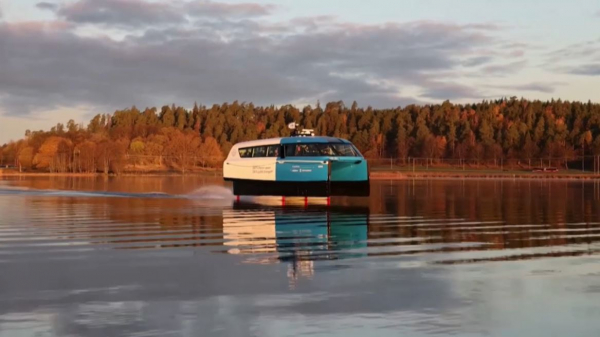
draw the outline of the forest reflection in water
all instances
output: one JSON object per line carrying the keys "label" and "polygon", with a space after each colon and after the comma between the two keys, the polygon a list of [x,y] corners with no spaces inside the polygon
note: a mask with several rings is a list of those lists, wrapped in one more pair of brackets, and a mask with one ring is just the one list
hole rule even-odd
{"label": "forest reflection in water", "polygon": [[[332,259],[341,256],[347,249],[358,250],[369,248],[369,256],[423,252],[438,252],[520,249],[521,257],[536,256],[530,248],[534,248],[593,243],[600,234],[600,206],[600,185],[593,183],[561,181],[461,180],[375,182],[371,198],[334,198],[332,208],[310,206],[307,210],[300,207],[275,207],[258,204],[233,205],[232,200],[219,201],[201,196],[188,198],[199,186],[210,185],[213,181],[205,178],[196,184],[167,182],[160,178],[102,182],[103,190],[98,190],[98,180],[64,179],[12,182],[12,185],[28,189],[5,191],[6,214],[21,211],[25,217],[34,216],[32,224],[63,233],[98,244],[111,244],[115,248],[128,248],[204,246],[240,246],[226,251],[240,253],[280,252],[283,257],[296,245],[299,249],[312,246],[314,253],[328,249],[320,243],[325,238],[333,253],[325,255]],[[325,257],[321,254],[302,255],[298,258],[316,259]],[[12,200],[26,194],[17,210]],[[64,192],[46,195],[39,193],[47,190]],[[414,248],[394,251],[393,246]],[[102,221],[116,224],[102,226]],[[337,233],[341,229],[348,237]],[[505,258],[515,258],[510,253]]]}
{"label": "forest reflection in water", "polygon": [[[418,180],[373,182],[371,198],[335,198],[330,208],[319,205],[282,207],[260,203],[235,204],[218,179],[197,177],[55,178],[0,180],[0,265],[4,271],[0,276],[0,332],[32,331],[41,326],[42,335],[56,336],[68,333],[91,335],[118,331],[108,321],[116,317],[88,317],[98,331],[83,323],[66,323],[59,330],[54,323],[38,323],[42,314],[63,315],[64,321],[89,312],[105,311],[118,302],[130,303],[132,307],[116,309],[138,312],[146,305],[168,302],[175,306],[175,316],[167,319],[161,309],[150,314],[153,318],[179,321],[152,328],[164,334],[167,326],[179,336],[185,319],[214,328],[214,335],[234,335],[233,327],[223,328],[222,316],[201,319],[197,316],[225,304],[218,302],[233,296],[237,304],[255,306],[260,302],[276,317],[297,313],[315,315],[325,322],[325,310],[375,316],[370,320],[355,316],[365,327],[382,328],[399,319],[410,332],[421,331],[421,335],[437,332],[480,332],[482,328],[494,330],[485,320],[476,322],[463,316],[474,302],[486,301],[463,288],[474,280],[498,274],[496,270],[510,270],[517,277],[556,274],[593,277],[575,279],[593,292],[600,270],[594,267],[600,247],[600,184],[592,182],[528,180]],[[254,335],[254,326],[276,326],[276,319],[264,321],[264,316],[244,312],[247,325],[235,328]],[[133,326],[125,319],[120,327],[136,332],[147,331],[148,326]],[[336,303],[313,303],[315,291],[323,298],[337,298]],[[459,267],[472,281],[460,280],[455,269],[442,274],[442,270]],[[581,308],[590,309],[582,291],[575,292]],[[289,326],[304,334],[314,330],[298,327],[296,321],[287,321]],[[501,311],[502,301],[481,304]],[[335,333],[322,326],[315,328],[326,336]],[[180,307],[190,301],[199,307]],[[397,296],[393,302],[386,296],[391,292]],[[307,294],[305,298],[293,298],[293,294]],[[411,295],[428,291],[430,295]],[[239,302],[246,298],[254,304]],[[411,310],[403,316],[396,312]],[[537,297],[527,291],[524,296]],[[446,289],[451,282],[453,291]]]}

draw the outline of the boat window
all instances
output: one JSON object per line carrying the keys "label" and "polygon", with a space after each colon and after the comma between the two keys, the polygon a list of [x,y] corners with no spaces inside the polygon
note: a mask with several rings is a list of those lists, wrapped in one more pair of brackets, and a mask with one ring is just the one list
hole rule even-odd
{"label": "boat window", "polygon": [[295,152],[295,156],[320,156],[319,147],[318,149],[318,144],[296,144]]}
{"label": "boat window", "polygon": [[295,156],[295,146],[290,144],[291,145],[285,145],[284,147],[285,151],[285,157],[291,157]]}
{"label": "boat window", "polygon": [[278,157],[279,155],[280,146],[278,145],[270,145],[272,146],[268,146],[266,156],[269,157]]}
{"label": "boat window", "polygon": [[355,151],[353,146],[350,144],[328,144],[330,148],[334,154],[332,155],[339,156],[358,156],[358,155]]}
{"label": "boat window", "polygon": [[342,156],[349,157],[360,156],[359,154],[351,144],[341,143],[326,143],[308,144],[285,145],[285,153],[286,157],[297,156],[311,156],[315,157],[324,156],[336,156],[340,157]]}
{"label": "boat window", "polygon": [[252,157],[253,152],[253,148],[240,148],[238,151],[241,158],[248,158]]}
{"label": "boat window", "polygon": [[265,146],[258,146],[260,147],[255,147],[253,151],[253,156],[251,157],[266,157],[267,149],[267,147]]}
{"label": "boat window", "polygon": [[247,158],[270,157],[279,157],[280,145],[270,145],[268,146],[260,146],[256,147],[240,148],[238,151],[241,158]]}

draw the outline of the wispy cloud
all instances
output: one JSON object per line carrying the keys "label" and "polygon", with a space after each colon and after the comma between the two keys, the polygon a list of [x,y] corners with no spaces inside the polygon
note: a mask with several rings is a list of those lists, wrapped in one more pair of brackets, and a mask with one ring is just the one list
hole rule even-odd
{"label": "wispy cloud", "polygon": [[525,51],[520,49],[518,50],[514,50],[508,53],[508,56],[511,57],[517,58],[522,57],[525,55]]}
{"label": "wispy cloud", "polygon": [[183,6],[188,14],[195,16],[224,17],[233,18],[239,18],[260,17],[270,15],[278,7],[270,3],[266,5],[254,3],[238,3],[234,4],[209,1],[192,1]]}
{"label": "wispy cloud", "polygon": [[40,2],[36,4],[36,6],[38,9],[47,10],[54,12],[57,10],[58,10],[59,6],[57,4],[48,2]]}
{"label": "wispy cloud", "polygon": [[544,66],[551,71],[576,75],[598,76],[600,67],[600,39],[594,39],[574,43],[551,51],[545,54],[545,61]]}
{"label": "wispy cloud", "polygon": [[170,23],[174,24],[186,21],[185,14],[170,3],[158,2],[149,2],[141,0],[78,0],[78,1],[67,3],[60,6],[57,11],[58,16],[63,19],[71,22],[93,24],[120,27],[133,27],[155,25]]}
{"label": "wispy cloud", "polygon": [[479,89],[466,85],[456,83],[452,82],[429,82],[426,88],[422,94],[424,97],[442,100],[451,99],[475,98],[479,98],[484,97],[482,93]]}
{"label": "wispy cloud", "polygon": [[512,96],[512,94],[516,94],[524,91],[529,92],[554,93],[557,87],[566,84],[561,82],[533,82],[529,83],[510,85],[487,85],[486,87],[495,89],[499,89],[503,92],[510,92]]}
{"label": "wispy cloud", "polygon": [[596,76],[600,76],[600,62],[597,63],[590,64],[586,64],[573,67],[568,70],[569,73],[577,75]]}
{"label": "wispy cloud", "polygon": [[502,64],[495,64],[486,66],[481,69],[485,75],[491,75],[504,76],[508,75],[513,74],[523,69],[527,65],[527,60],[518,61]]}
{"label": "wispy cloud", "polygon": [[493,61],[495,57],[487,55],[483,55],[485,56],[478,56],[470,58],[465,60],[462,64],[467,67],[473,67],[482,65]]}
{"label": "wispy cloud", "polygon": [[269,15],[277,7],[273,5],[266,5],[254,3],[238,3],[234,4],[217,2],[205,0],[198,0],[186,2],[181,1],[151,2],[143,0],[78,0],[74,2],[65,3],[59,6],[48,3],[39,3],[38,7],[57,11],[58,16],[65,20],[78,23],[100,25],[121,28],[133,27],[137,28],[144,27],[150,27],[163,24],[169,24],[176,25],[186,23],[189,19],[208,18],[246,19]]}

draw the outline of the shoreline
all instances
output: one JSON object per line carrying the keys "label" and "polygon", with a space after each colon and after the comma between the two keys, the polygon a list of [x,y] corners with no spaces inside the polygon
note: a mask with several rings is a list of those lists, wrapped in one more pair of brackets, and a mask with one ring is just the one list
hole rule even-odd
{"label": "shoreline", "polygon": [[[394,171],[372,171],[370,174],[370,180],[397,180],[420,179],[524,179],[547,180],[595,180],[600,179],[600,175],[589,173],[542,173],[509,171],[505,172],[482,172],[470,171],[464,172],[442,171],[430,172],[420,171],[416,172]],[[84,178],[107,177],[196,177],[222,177],[222,171],[210,171],[188,172],[183,174],[179,172],[128,172],[117,174],[89,173],[60,173],[38,172],[20,172],[0,170],[0,177],[80,177]]]}
{"label": "shoreline", "polygon": [[371,180],[400,180],[423,179],[509,179],[520,179],[524,180],[528,179],[541,180],[595,180],[600,179],[600,175],[590,174],[574,174],[576,173],[548,174],[513,172],[494,173],[464,172],[405,172],[382,171],[378,172],[372,172],[370,176]]}
{"label": "shoreline", "polygon": [[178,177],[193,176],[216,177],[222,176],[221,172],[216,171],[192,172],[183,174],[179,172],[151,172],[147,173],[141,172],[128,172],[117,174],[112,173],[108,174],[100,173],[60,173],[38,172],[3,172],[0,169],[0,177],[73,177],[148,177]]}

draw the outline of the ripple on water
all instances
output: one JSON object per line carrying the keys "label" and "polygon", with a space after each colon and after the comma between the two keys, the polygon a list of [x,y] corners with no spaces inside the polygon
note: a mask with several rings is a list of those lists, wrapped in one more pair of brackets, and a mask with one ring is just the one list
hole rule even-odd
{"label": "ripple on water", "polygon": [[[56,207],[55,202],[44,203],[43,198],[36,201],[35,211],[27,213],[18,225],[0,223],[0,256],[34,255],[39,253],[41,258],[55,258],[61,255],[83,250],[161,249],[212,246],[214,252],[245,256],[260,255],[259,261],[306,261],[407,256],[423,257],[433,264],[472,263],[597,254],[595,244],[600,238],[600,222],[562,223],[559,229],[550,224],[507,224],[503,221],[474,221],[461,218],[429,218],[422,216],[400,216],[392,214],[371,214],[369,209],[277,208],[267,206],[247,208],[230,208],[233,196],[228,188],[216,186],[206,186],[184,195],[172,195],[158,192],[133,194],[129,193],[63,191],[33,191],[29,189],[2,189],[7,193],[21,193],[29,198],[33,192],[36,197],[45,197],[55,201],[60,197],[75,200],[91,200],[98,197],[127,199],[129,204],[138,199],[142,200],[141,206],[151,209],[173,199],[191,199],[191,203],[178,202],[175,208],[158,212],[137,213],[135,208],[114,210],[102,202],[82,202],[81,209]],[[227,206],[198,208],[197,200],[217,200],[226,202]],[[204,217],[213,218],[214,224],[202,221]],[[249,261],[257,261],[253,256]]]}
{"label": "ripple on water", "polygon": [[[464,304],[476,305],[485,292],[472,283],[467,290],[452,288],[451,295],[436,293],[438,288],[426,282],[444,282],[453,273],[464,272],[452,282],[467,280],[483,270],[492,273],[494,266],[529,267],[523,275],[545,282],[556,277],[566,277],[565,265],[584,272],[590,279],[599,276],[589,269],[591,262],[572,258],[595,257],[600,251],[600,223],[592,211],[582,218],[578,203],[566,210],[536,204],[536,199],[514,204],[514,196],[499,203],[484,193],[472,198],[455,185],[441,193],[412,193],[408,184],[400,196],[373,196],[377,202],[365,201],[354,205],[341,200],[331,208],[322,207],[319,201],[305,208],[292,204],[277,208],[279,199],[249,198],[236,206],[230,189],[219,186],[208,186],[181,193],[150,192],[138,193],[32,189],[0,185],[0,267],[13,272],[4,275],[0,298],[0,331],[22,329],[33,332],[35,326],[48,326],[43,318],[44,308],[63,307],[65,318],[87,328],[103,329],[112,322],[115,326],[128,327],[129,322],[149,313],[147,304],[158,318],[172,317],[167,313],[159,314],[169,302],[173,310],[192,320],[226,306],[249,308],[258,303],[275,317],[282,312],[303,312],[295,321],[298,325],[311,324],[304,332],[322,333],[337,325],[340,332],[362,326],[429,334],[461,332],[465,321]],[[345,315],[343,309],[350,311],[353,299],[368,308]],[[574,283],[570,287],[596,293],[597,287]],[[304,289],[300,296],[286,297],[289,290]],[[154,326],[156,334],[175,331]],[[231,317],[241,318],[246,314],[232,310]],[[283,319],[288,327],[295,326],[292,319]],[[455,292],[464,297],[457,305]],[[589,209],[595,210],[595,203],[586,203]],[[326,312],[337,307],[338,315]],[[443,270],[445,275],[427,276]],[[527,264],[532,261],[542,261],[541,265]],[[368,300],[378,295],[376,304]],[[395,296],[402,300],[386,302]],[[431,291],[437,298],[426,297]],[[22,274],[18,281],[12,275]]]}

